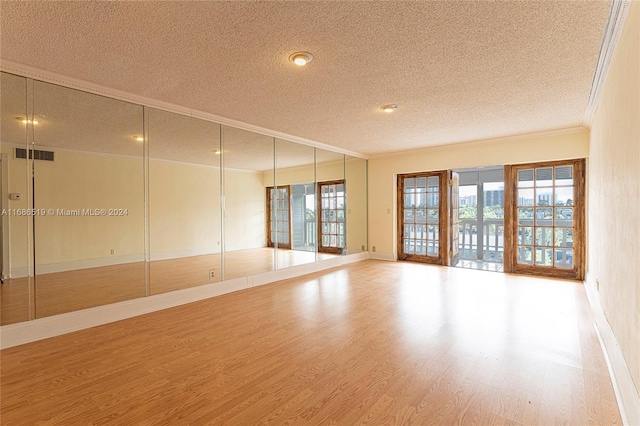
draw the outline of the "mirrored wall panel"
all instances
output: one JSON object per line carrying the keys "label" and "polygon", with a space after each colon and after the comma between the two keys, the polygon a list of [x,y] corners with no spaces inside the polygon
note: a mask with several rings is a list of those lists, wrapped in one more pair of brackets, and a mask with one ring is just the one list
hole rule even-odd
{"label": "mirrored wall panel", "polygon": [[345,174],[345,155],[321,149],[316,149],[316,181],[318,228],[318,260],[330,258],[335,255],[341,255],[346,253],[347,232],[346,227],[346,197]]}
{"label": "mirrored wall panel", "polygon": [[149,157],[148,166],[149,173],[148,198],[150,263],[149,268],[149,294],[155,294],[217,282],[222,279],[221,256],[222,241],[220,192],[221,169],[220,125],[215,123],[147,107]]}
{"label": "mirrored wall panel", "polygon": [[316,258],[317,226],[315,184],[315,171],[314,167],[315,155],[313,147],[295,143],[280,139],[276,139],[276,156],[275,187],[268,187],[268,193],[270,208],[268,219],[270,232],[270,239],[269,244],[277,248],[277,265],[278,269],[315,262]]}
{"label": "mirrored wall panel", "polygon": [[0,326],[118,302],[242,278],[367,250],[366,160],[204,120],[89,93],[2,72],[0,156],[1,241]]}
{"label": "mirrored wall panel", "polygon": [[224,226],[224,253],[223,276],[225,280],[271,271],[275,269],[275,248],[268,245],[267,220],[268,205],[266,188],[274,186],[274,138],[260,134],[227,126],[222,126],[223,186]]}
{"label": "mirrored wall panel", "polygon": [[31,225],[31,218],[26,214],[30,208],[29,200],[31,163],[25,159],[15,158],[16,149],[26,152],[27,144],[27,136],[33,129],[32,116],[27,114],[27,82],[25,78],[9,74],[1,73],[0,137],[1,155],[0,188],[2,214],[0,224],[0,232],[2,239],[0,260],[2,272],[2,283],[0,287],[0,325],[4,325],[33,319],[33,314],[30,309],[33,296],[31,259],[28,232]]}
{"label": "mirrored wall panel", "polygon": [[346,156],[345,165],[346,194],[346,219],[347,241],[347,254],[351,254],[368,251],[368,231],[367,226],[368,222],[367,209],[367,160],[350,156]]}
{"label": "mirrored wall panel", "polygon": [[37,318],[145,296],[144,235],[145,230],[143,140],[143,110],[141,106],[37,81],[33,82],[34,118],[40,122],[34,127],[33,150],[26,155],[33,158],[33,200],[34,214],[35,298],[35,313]]}

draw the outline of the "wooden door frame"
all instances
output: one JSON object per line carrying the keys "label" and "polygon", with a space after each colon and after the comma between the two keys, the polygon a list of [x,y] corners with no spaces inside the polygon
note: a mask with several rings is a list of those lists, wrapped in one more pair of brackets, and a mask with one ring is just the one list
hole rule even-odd
{"label": "wooden door frame", "polygon": [[[449,221],[448,226],[449,237],[447,261],[447,266],[456,266],[459,262],[460,255],[459,250],[459,225],[460,221],[459,216],[459,174],[452,170],[448,170],[448,214],[447,216]],[[456,182],[455,188],[456,204],[456,211],[454,212],[453,200],[454,196],[454,175]],[[454,241],[458,242],[457,246],[454,247]],[[458,225],[457,229],[454,229],[454,224]]]}
{"label": "wooden door frame", "polygon": [[288,224],[289,244],[283,244],[277,241],[277,248],[282,249],[291,249],[292,243],[292,222],[291,189],[291,185],[280,185],[276,186],[270,186],[266,187],[266,200],[267,206],[266,210],[267,214],[267,247],[276,247],[276,242],[272,241],[271,236],[271,196],[270,192],[273,188],[274,190],[281,189],[287,189],[288,196],[289,200],[288,204],[289,208],[289,219]]}
{"label": "wooden door frame", "polygon": [[[585,182],[586,162],[584,158],[567,160],[540,162],[511,165],[505,165],[504,174],[505,182],[504,197],[505,201],[504,216],[504,254],[503,263],[504,272],[529,274],[548,277],[583,280],[585,275],[586,234],[585,211]],[[548,167],[567,166],[573,166],[574,193],[573,236],[573,243],[572,248],[574,255],[573,261],[574,265],[573,269],[568,269],[520,264],[516,261],[518,256],[517,247],[518,217],[517,204],[517,171],[523,169],[531,169]]]}
{"label": "wooden door frame", "polygon": [[[397,174],[396,194],[397,192],[397,256],[398,260],[404,260],[443,265],[447,265],[449,260],[449,236],[450,232],[449,197],[449,170],[441,170],[435,171],[401,174]],[[434,257],[411,254],[405,254],[403,242],[404,232],[404,180],[408,178],[423,177],[435,177],[439,177],[439,204],[438,213],[439,219],[438,223],[439,239],[438,257]]]}
{"label": "wooden door frame", "polygon": [[[316,194],[317,216],[317,252],[337,254],[342,254],[345,249],[346,251],[346,183],[344,179],[330,181],[316,182]],[[324,247],[322,244],[322,200],[321,185],[335,185],[337,184],[343,184],[345,203],[344,213],[345,247]]]}

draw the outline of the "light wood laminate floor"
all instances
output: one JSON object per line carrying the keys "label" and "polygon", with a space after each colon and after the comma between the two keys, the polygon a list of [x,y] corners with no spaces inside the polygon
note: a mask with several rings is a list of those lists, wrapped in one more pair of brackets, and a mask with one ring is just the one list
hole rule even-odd
{"label": "light wood laminate floor", "polygon": [[294,425],[402,425],[457,424],[588,425],[622,424],[582,283],[402,262],[369,261],[258,287],[1,351],[2,424],[111,425],[289,424]]}

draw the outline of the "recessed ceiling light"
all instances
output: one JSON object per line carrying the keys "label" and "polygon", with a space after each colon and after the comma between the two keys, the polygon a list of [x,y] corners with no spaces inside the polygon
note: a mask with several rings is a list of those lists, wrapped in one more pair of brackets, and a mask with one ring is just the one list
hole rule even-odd
{"label": "recessed ceiling light", "polygon": [[34,120],[28,119],[24,117],[16,117],[16,119],[20,121],[24,124],[32,124],[36,125],[40,123],[39,122],[38,120]]}
{"label": "recessed ceiling light", "polygon": [[289,56],[289,60],[295,64],[299,66],[303,66],[307,64],[312,61],[313,61],[313,56],[311,53],[305,52],[296,52]]}
{"label": "recessed ceiling light", "polygon": [[380,108],[383,112],[390,113],[394,112],[398,107],[398,105],[396,104],[387,104],[389,105],[385,105]]}
{"label": "recessed ceiling light", "polygon": [[221,154],[221,150],[217,149],[213,151],[216,155],[220,155]]}
{"label": "recessed ceiling light", "polygon": [[141,142],[145,141],[144,140],[144,137],[140,136],[137,136],[135,137],[136,141]]}

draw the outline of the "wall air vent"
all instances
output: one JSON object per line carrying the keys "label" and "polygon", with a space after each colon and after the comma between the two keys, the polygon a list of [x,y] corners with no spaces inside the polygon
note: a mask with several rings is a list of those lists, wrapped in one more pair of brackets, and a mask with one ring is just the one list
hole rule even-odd
{"label": "wall air vent", "polygon": [[[41,160],[46,161],[54,161],[54,152],[50,151],[37,150],[29,149],[29,159]],[[23,148],[15,148],[15,157],[25,159],[27,158],[27,150]]]}

